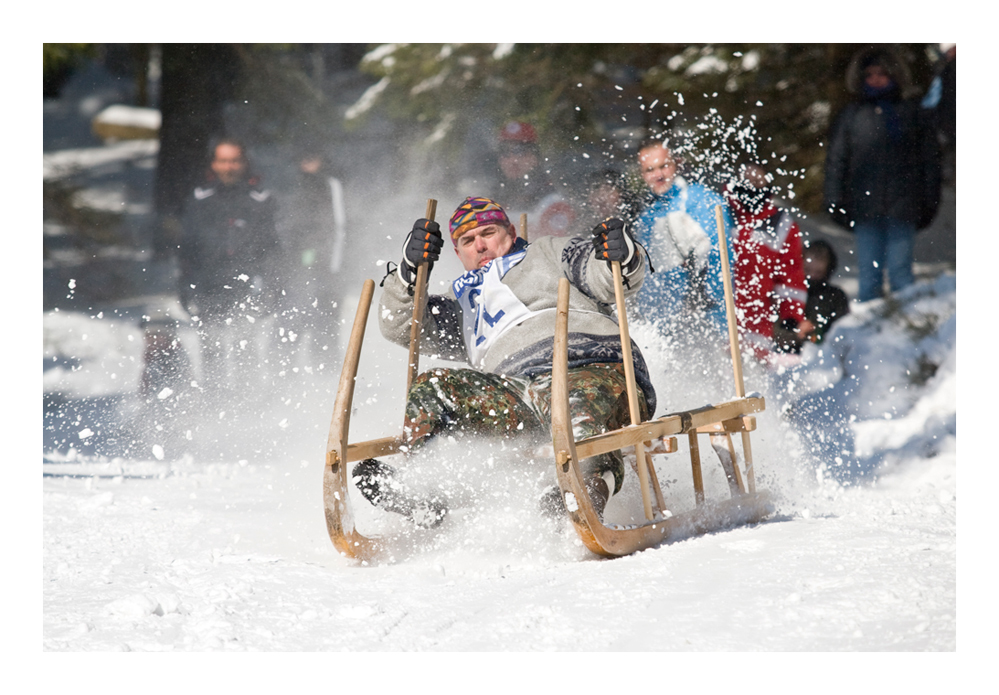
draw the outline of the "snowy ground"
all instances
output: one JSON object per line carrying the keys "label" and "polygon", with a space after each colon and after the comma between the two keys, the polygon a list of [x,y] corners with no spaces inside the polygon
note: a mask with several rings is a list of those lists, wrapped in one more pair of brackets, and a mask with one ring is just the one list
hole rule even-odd
{"label": "snowy ground", "polygon": [[[497,445],[473,446],[476,472],[488,481],[438,535],[412,533],[386,564],[365,567],[336,555],[326,536],[321,509],[321,467],[332,394],[329,388],[315,388],[313,403],[279,401],[258,426],[273,446],[201,458],[198,453],[171,453],[153,431],[129,457],[88,457],[80,452],[98,429],[81,421],[76,448],[56,447],[43,463],[43,649],[53,651],[311,651],[315,650],[530,651],[954,651],[957,646],[956,416],[955,283],[951,275],[910,289],[887,318],[884,305],[861,309],[841,323],[838,342],[808,354],[807,388],[831,393],[857,443],[854,467],[837,466],[824,448],[794,433],[778,414],[780,401],[752,368],[747,369],[748,388],[766,393],[770,406],[753,438],[760,482],[782,496],[777,515],[767,523],[686,540],[617,560],[602,560],[590,555],[568,529],[550,527],[534,512],[536,480],[549,466],[506,463]],[[138,377],[138,330],[109,316],[56,311],[45,315],[46,359],[76,364],[46,371],[46,389],[87,396],[132,390]],[[352,437],[356,440],[393,433],[402,406],[392,373],[404,374],[404,351],[390,349],[373,330],[363,364]],[[690,503],[683,453],[656,462],[674,504]],[[661,394],[676,394],[661,410],[692,407],[695,387],[689,392],[657,383]],[[938,369],[918,386],[907,375],[922,355]],[[393,527],[358,500],[362,521],[371,531]],[[655,338],[639,324],[634,332],[648,354],[655,354]],[[631,486],[613,501],[624,515],[637,493]],[[722,385],[708,401],[730,396]],[[903,326],[921,321],[926,325],[916,333]],[[707,481],[719,490],[720,475]]]}
{"label": "snowy ground", "polygon": [[[194,399],[183,391],[154,399],[152,412],[136,396],[142,361],[141,305],[73,306],[42,315],[44,420],[40,534],[13,534],[42,576],[24,582],[28,596],[41,584],[41,622],[29,603],[25,631],[10,647],[47,652],[326,652],[462,652],[462,659],[405,659],[397,670],[363,656],[332,661],[340,673],[366,673],[330,683],[329,661],[273,670],[274,660],[242,660],[237,668],[166,669],[157,665],[75,659],[70,669],[50,669],[49,679],[104,688],[132,682],[165,693],[187,684],[273,689],[294,684],[370,688],[374,671],[380,684],[412,688],[470,681],[488,691],[507,679],[570,688],[582,678],[599,688],[620,687],[620,656],[627,652],[682,652],[684,661],[626,662],[656,674],[644,687],[713,686],[789,687],[835,693],[839,684],[928,691],[957,686],[970,673],[958,670],[956,281],[951,274],[912,287],[894,303],[873,303],[839,324],[837,341],[806,353],[806,365],[774,379],[747,365],[747,387],[768,397],[753,441],[759,483],[779,495],[778,511],[765,523],[685,540],[623,558],[605,561],[588,553],[568,528],[554,528],[535,514],[536,495],[550,463],[511,460],[498,443],[477,442],[469,451],[444,450],[436,464],[465,489],[465,507],[437,534],[409,532],[389,562],[365,567],[337,556],[326,535],[321,500],[322,461],[338,368],[335,348],[328,361],[303,363],[274,390],[262,383],[249,407]],[[962,491],[962,653],[981,655],[995,618],[995,601],[968,588],[988,578],[987,484],[978,484],[994,457],[974,456],[984,464]],[[351,436],[354,441],[395,433],[401,418],[405,351],[385,345],[372,323],[362,364]],[[714,361],[691,365],[646,327],[637,323],[632,333],[654,366],[661,413],[732,397],[729,368]],[[669,503],[681,509],[692,501],[684,453],[656,460]],[[830,652],[907,652],[914,657],[888,662],[850,661],[847,667],[813,657]],[[791,662],[737,657],[727,670],[690,653],[719,652],[799,653]],[[519,659],[514,669],[471,652],[576,652],[576,660]],[[636,514],[636,482],[632,478],[607,511],[621,519]],[[356,501],[363,531],[399,530],[399,524]],[[37,431],[37,421],[25,411],[9,414],[12,432]],[[710,453],[705,454],[709,493],[723,486]],[[10,490],[30,489],[38,480],[22,465]],[[15,504],[5,514],[9,527],[33,513]],[[145,149],[118,148],[120,156],[147,158]],[[37,439],[18,454],[37,461]],[[586,653],[615,652],[597,665]],[[977,398],[987,398],[994,381],[983,381]],[[366,274],[377,279],[384,270],[371,261]],[[381,243],[394,255],[400,238]],[[443,261],[433,280],[451,272]],[[180,335],[193,354],[193,334]]]}

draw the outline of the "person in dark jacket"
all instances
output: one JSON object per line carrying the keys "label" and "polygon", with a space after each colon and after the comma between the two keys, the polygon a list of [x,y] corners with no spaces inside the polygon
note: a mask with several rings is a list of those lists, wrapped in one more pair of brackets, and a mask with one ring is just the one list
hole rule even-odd
{"label": "person in dark jacket", "polygon": [[859,52],[852,61],[847,74],[847,86],[857,96],[837,117],[831,130],[826,158],[824,191],[825,205],[833,220],[856,235],[859,276],[858,301],[867,301],[881,297],[886,272],[892,293],[913,283],[912,261],[916,231],[929,225],[936,213],[940,197],[940,168],[937,138],[918,100],[912,98],[908,72],[903,63],[887,48],[873,47]]}
{"label": "person in dark jacket", "polygon": [[[807,242],[803,252],[804,274],[808,289],[804,316],[813,328],[806,339],[821,344],[826,334],[835,322],[849,313],[849,298],[842,289],[829,282],[837,266],[838,260],[833,247],[826,241],[820,239]],[[793,328],[781,322],[774,329],[774,338],[781,350],[796,353],[800,351],[804,341]]]}
{"label": "person in dark jacket", "polygon": [[[277,291],[274,263],[280,247],[275,228],[275,204],[270,191],[261,187],[258,178],[250,174],[244,147],[237,140],[225,139],[214,144],[207,182],[195,189],[186,204],[179,258],[181,303],[198,325],[202,349],[202,374],[208,388],[218,388],[230,385],[227,373],[230,354],[239,362],[258,344],[254,324],[273,310],[273,297]],[[244,373],[239,380],[245,383],[249,375]]]}
{"label": "person in dark jacket", "polygon": [[512,220],[518,221],[522,213],[528,214],[529,237],[533,239],[543,236],[570,236],[575,230],[577,213],[564,194],[561,186],[557,186],[547,169],[546,160],[542,155],[536,130],[531,124],[523,122],[507,122],[499,132],[499,159],[500,179],[497,198],[502,201]]}
{"label": "person in dark jacket", "polygon": [[347,225],[343,183],[332,175],[326,157],[310,149],[303,152],[299,158],[297,179],[284,207],[282,237],[286,256],[283,304],[279,325],[284,330],[279,338],[283,346],[289,343],[295,347],[307,342],[313,362],[333,359],[339,296],[342,286],[342,260],[345,248]]}

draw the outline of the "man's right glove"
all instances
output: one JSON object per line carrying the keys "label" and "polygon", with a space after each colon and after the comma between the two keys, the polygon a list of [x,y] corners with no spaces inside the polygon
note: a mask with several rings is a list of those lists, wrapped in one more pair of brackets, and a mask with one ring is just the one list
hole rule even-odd
{"label": "man's right glove", "polygon": [[443,241],[438,223],[422,218],[415,222],[405,241],[403,261],[399,268],[402,279],[409,285],[413,285],[416,281],[417,265],[421,263],[429,263],[428,272],[432,269],[434,262],[439,259]]}
{"label": "man's right glove", "polygon": [[628,266],[635,258],[635,243],[623,220],[616,218],[608,218],[593,229],[593,243],[596,250],[596,256],[597,260],[614,261],[620,261],[623,266]]}

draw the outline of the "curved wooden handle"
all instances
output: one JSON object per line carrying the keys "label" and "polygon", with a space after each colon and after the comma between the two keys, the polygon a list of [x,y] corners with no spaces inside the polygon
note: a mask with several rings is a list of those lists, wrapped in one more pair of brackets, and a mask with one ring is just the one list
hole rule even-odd
{"label": "curved wooden handle", "polygon": [[[423,312],[426,301],[428,274],[428,263],[422,263],[417,266],[417,277],[414,292],[414,303],[413,316],[411,324],[410,347],[409,355],[407,385],[406,390],[407,395],[410,388],[418,373],[419,363],[420,335]],[[436,199],[428,199],[425,218],[434,222],[437,203]]]}
{"label": "curved wooden handle", "polygon": [[745,397],[745,392],[740,347],[735,312],[733,289],[729,261],[727,243],[722,207],[718,204],[715,209],[721,259],[722,279],[723,283],[730,347],[732,354],[735,383],[737,396],[741,398]]}

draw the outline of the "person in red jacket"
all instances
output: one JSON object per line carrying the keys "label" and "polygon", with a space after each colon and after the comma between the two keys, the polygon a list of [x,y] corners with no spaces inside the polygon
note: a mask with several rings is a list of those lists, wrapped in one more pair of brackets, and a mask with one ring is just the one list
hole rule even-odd
{"label": "person in red jacket", "polygon": [[760,164],[751,163],[741,166],[739,178],[727,186],[725,196],[733,212],[736,224],[734,281],[736,314],[743,342],[762,362],[774,364],[778,353],[774,338],[775,324],[791,330],[803,341],[815,328],[805,315],[807,295],[800,230],[792,214],[777,207],[773,201],[772,178]]}

